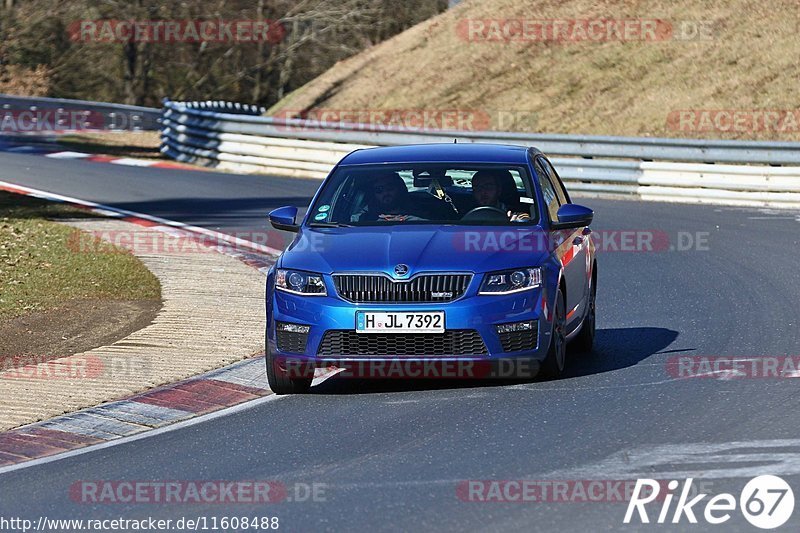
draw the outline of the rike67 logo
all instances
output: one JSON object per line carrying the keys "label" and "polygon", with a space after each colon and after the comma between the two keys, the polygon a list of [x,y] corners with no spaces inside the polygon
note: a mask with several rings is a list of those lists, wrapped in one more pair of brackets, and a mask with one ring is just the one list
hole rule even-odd
{"label": "rike67 logo", "polygon": [[[737,499],[732,493],[719,493],[704,502],[709,495],[703,493],[693,494],[692,478],[687,478],[678,496],[677,490],[680,484],[676,479],[668,482],[666,494],[659,494],[664,485],[653,479],[638,479],[622,523],[629,524],[637,522],[633,515],[638,514],[638,521],[644,524],[652,523],[646,506],[655,501],[654,507],[661,507],[654,522],[658,524],[686,522],[697,525],[699,515],[707,524],[720,525],[729,521],[737,506]],[[788,483],[779,477],[771,475],[763,475],[752,479],[746,484],[738,498],[738,505],[741,513],[750,524],[761,529],[774,529],[786,523],[793,513],[795,502],[793,492]],[[677,502],[673,509],[672,504],[677,495]]]}

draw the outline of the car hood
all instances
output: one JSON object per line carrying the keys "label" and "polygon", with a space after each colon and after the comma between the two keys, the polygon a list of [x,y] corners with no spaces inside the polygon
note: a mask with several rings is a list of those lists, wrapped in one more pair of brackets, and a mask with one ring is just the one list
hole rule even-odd
{"label": "car hood", "polygon": [[350,271],[378,271],[393,274],[397,264],[409,265],[409,275],[424,271],[465,271],[480,272],[541,264],[550,252],[545,233],[539,226],[527,227],[446,226],[442,227],[410,226],[390,226],[382,227],[320,228],[304,228],[283,255],[280,262],[281,267],[327,273]]}

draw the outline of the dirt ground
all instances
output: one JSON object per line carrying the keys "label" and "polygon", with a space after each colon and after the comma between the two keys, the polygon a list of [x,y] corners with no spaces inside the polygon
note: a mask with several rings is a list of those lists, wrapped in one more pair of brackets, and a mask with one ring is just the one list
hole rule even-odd
{"label": "dirt ground", "polygon": [[161,308],[161,300],[104,300],[95,299],[70,301],[55,309],[35,312],[11,319],[0,320],[0,369],[19,364],[8,360],[21,358],[22,363],[36,363],[68,356],[113,343],[150,324]]}
{"label": "dirt ground", "polygon": [[[150,324],[161,308],[161,293],[159,280],[139,259],[129,252],[106,243],[98,243],[83,249],[75,238],[83,234],[91,244],[97,238],[60,222],[97,218],[93,213],[38,199],[1,192],[0,197],[0,370],[64,357],[113,343]],[[21,357],[21,365],[13,360]]]}

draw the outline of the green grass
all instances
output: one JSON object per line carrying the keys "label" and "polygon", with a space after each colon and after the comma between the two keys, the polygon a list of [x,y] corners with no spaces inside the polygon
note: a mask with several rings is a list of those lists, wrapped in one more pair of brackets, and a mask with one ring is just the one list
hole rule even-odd
{"label": "green grass", "polygon": [[20,316],[28,312],[54,309],[67,300],[94,299],[132,300],[145,299],[160,299],[160,285],[158,279],[131,253],[105,245],[92,247],[87,251],[75,245],[78,235],[75,229],[53,221],[68,218],[85,218],[95,216],[87,212],[29,197],[0,192],[0,320]]}

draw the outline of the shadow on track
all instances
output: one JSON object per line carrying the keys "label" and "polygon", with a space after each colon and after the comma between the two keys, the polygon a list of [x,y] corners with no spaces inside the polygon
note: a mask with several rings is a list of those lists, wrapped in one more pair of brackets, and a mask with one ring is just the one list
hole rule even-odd
{"label": "shadow on track", "polygon": [[[673,343],[678,337],[677,331],[662,328],[646,327],[631,328],[598,329],[596,333],[595,348],[591,354],[569,354],[564,379],[602,373],[621,369],[635,365],[648,357],[662,351]],[[682,349],[682,354],[694,349]]]}
{"label": "shadow on track", "polygon": [[[669,329],[641,327],[635,328],[601,329],[597,331],[595,349],[591,354],[573,354],[569,356],[564,377],[560,380],[613,371],[632,366],[665,349],[678,337],[678,332]],[[507,386],[534,381],[532,380],[486,379],[367,379],[342,378],[335,376],[310,389],[312,394],[329,395],[345,395],[457,389]]]}

